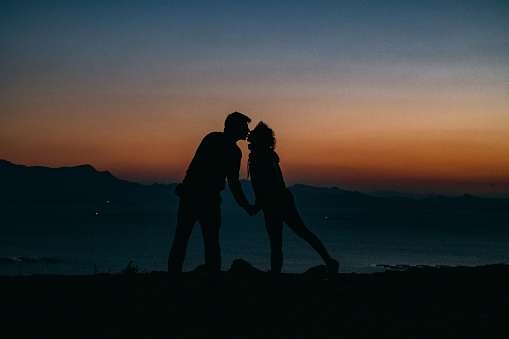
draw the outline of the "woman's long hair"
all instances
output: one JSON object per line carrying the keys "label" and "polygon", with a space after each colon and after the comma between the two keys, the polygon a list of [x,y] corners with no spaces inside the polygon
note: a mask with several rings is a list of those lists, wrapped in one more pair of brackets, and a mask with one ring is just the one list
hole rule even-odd
{"label": "woman's long hair", "polygon": [[266,124],[261,120],[254,129],[250,133],[250,139],[252,143],[253,147],[262,149],[267,148],[274,150],[276,144],[276,140],[274,131]]}
{"label": "woman's long hair", "polygon": [[[275,132],[270,128],[264,122],[260,121],[254,129],[250,132],[249,139],[251,143],[249,146],[250,152],[265,151],[274,151],[276,143]],[[253,153],[251,153],[248,158],[247,179],[250,175],[250,171],[252,156]]]}

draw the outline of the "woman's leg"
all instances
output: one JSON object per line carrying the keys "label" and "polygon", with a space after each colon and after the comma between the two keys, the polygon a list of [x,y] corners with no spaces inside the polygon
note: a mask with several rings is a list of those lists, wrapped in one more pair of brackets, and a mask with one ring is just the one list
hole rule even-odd
{"label": "woman's leg", "polygon": [[283,262],[282,241],[282,236],[283,220],[280,214],[278,213],[264,211],[264,216],[266,229],[269,237],[270,242],[271,254],[271,271],[275,274],[280,274],[281,272]]}
{"label": "woman's leg", "polygon": [[301,238],[310,244],[315,251],[319,254],[324,261],[327,267],[329,274],[337,274],[338,269],[339,265],[337,261],[330,257],[330,256],[320,239],[306,227],[296,208],[293,198],[294,197],[290,195],[284,209],[284,220],[290,228],[293,231]]}

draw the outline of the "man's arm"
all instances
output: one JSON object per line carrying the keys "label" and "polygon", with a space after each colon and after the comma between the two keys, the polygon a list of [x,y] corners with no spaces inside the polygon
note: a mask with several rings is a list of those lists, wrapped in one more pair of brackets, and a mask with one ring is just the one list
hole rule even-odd
{"label": "man's arm", "polygon": [[249,203],[242,189],[241,184],[239,180],[237,175],[236,179],[234,178],[228,177],[228,183],[231,191],[236,201],[240,207],[244,208],[245,211],[251,216],[257,214],[260,209],[250,204]]}
{"label": "man's arm", "polygon": [[249,203],[242,189],[242,188],[241,184],[239,180],[238,171],[236,175],[229,175],[227,178],[228,184],[231,191],[237,203],[240,207],[244,207],[248,205],[249,205]]}
{"label": "man's arm", "polygon": [[252,215],[256,214],[252,205],[248,201],[243,191],[239,178],[239,174],[241,162],[241,158],[242,156],[239,149],[239,153],[236,160],[231,162],[227,175],[227,179],[229,187],[236,201],[239,206],[245,209],[248,214]]}

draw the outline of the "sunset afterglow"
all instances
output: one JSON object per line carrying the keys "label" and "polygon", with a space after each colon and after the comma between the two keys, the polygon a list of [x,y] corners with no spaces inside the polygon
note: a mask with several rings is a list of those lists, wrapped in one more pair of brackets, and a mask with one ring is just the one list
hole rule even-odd
{"label": "sunset afterglow", "polygon": [[[288,185],[298,183],[363,191],[394,190],[411,193],[476,194],[487,196],[509,195],[509,3],[502,1],[370,1],[362,2],[339,1],[170,1],[56,2],[1,1],[0,14],[0,158],[22,165],[58,167],[90,164],[100,171],[109,171],[118,178],[145,184],[180,182],[199,142],[209,132],[222,130],[225,115],[238,110],[253,119],[252,128],[260,119],[275,130],[282,169]],[[241,178],[246,178],[247,142],[239,142],[243,155]]]}

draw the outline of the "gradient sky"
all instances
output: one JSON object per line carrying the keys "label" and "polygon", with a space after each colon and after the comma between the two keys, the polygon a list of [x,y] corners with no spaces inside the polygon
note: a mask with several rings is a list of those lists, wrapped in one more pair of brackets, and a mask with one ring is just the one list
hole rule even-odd
{"label": "gradient sky", "polygon": [[[262,120],[276,131],[277,149],[287,184],[299,183],[363,191],[396,190],[405,192],[458,194],[469,193],[488,195],[509,193],[509,1],[114,1],[0,1],[0,6],[0,158],[19,164],[57,167],[90,164],[100,171],[107,170],[122,179],[148,184],[180,182],[201,138],[210,131],[222,130],[225,115],[237,110],[251,117],[254,123]],[[246,177],[247,144],[239,141],[244,154],[241,176]]]}

